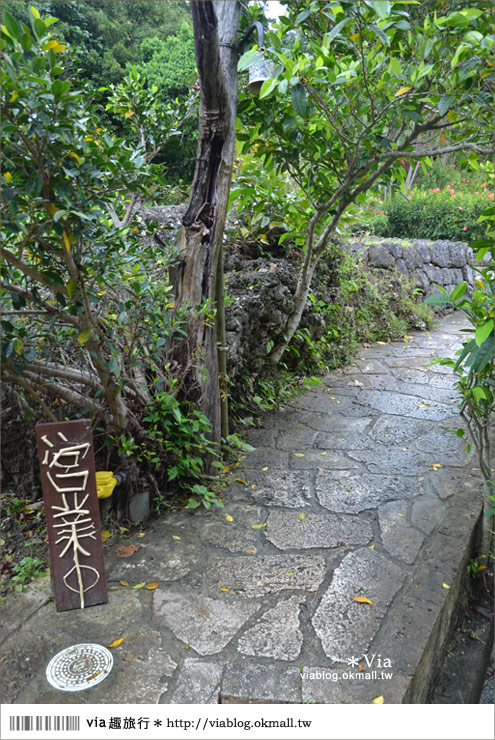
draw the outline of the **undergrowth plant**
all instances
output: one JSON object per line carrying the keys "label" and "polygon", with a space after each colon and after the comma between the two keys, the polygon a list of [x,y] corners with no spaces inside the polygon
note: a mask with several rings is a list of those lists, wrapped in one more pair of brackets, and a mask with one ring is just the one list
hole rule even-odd
{"label": "undergrowth plant", "polygon": [[[449,293],[441,287],[437,286],[440,292],[427,298],[425,302],[431,305],[450,305],[463,311],[469,319],[470,327],[466,330],[468,335],[457,354],[457,358],[436,358],[435,362],[452,368],[457,379],[456,384],[462,395],[460,413],[466,424],[469,437],[466,446],[467,452],[473,444],[477,452],[481,469],[490,501],[489,513],[494,514],[495,477],[493,473],[492,438],[495,403],[494,313],[495,299],[495,247],[494,243],[495,229],[493,208],[487,208],[479,218],[490,223],[489,238],[476,241],[471,244],[476,253],[475,284],[471,294],[465,281],[459,284]],[[459,428],[452,431],[461,438],[465,438],[465,429]]]}

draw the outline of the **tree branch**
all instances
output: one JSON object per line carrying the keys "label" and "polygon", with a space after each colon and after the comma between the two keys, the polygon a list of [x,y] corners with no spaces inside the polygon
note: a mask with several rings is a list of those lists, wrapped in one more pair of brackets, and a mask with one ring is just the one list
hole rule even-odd
{"label": "tree branch", "polygon": [[67,291],[65,286],[58,287],[51,284],[43,277],[43,275],[26,263],[19,259],[12,253],[8,250],[0,246],[0,256],[4,258],[8,262],[36,282],[37,282],[53,292],[59,292],[67,296]]}

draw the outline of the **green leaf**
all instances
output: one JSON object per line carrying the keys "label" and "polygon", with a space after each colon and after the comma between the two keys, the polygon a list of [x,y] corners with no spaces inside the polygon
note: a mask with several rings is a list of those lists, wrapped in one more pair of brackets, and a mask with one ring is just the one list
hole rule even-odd
{"label": "green leaf", "polygon": [[307,103],[306,92],[304,86],[300,83],[298,83],[291,88],[291,100],[294,108],[296,112],[300,117],[304,117],[306,113],[307,107]]}
{"label": "green leaf", "polygon": [[89,339],[93,332],[93,329],[89,329],[80,333],[77,338],[77,342],[81,345],[84,345]]}
{"label": "green leaf", "polygon": [[259,98],[262,99],[268,96],[273,90],[277,84],[277,78],[268,78],[262,85],[260,91]]}
{"label": "green leaf", "polygon": [[404,107],[403,111],[405,115],[409,118],[415,122],[416,122],[420,121],[421,117],[421,115],[417,110],[405,108]]}
{"label": "green leaf", "polygon": [[17,22],[13,16],[6,10],[5,10],[3,14],[3,18],[4,24],[11,38],[18,40],[20,35],[20,30]]}
{"label": "green leaf", "polygon": [[351,18],[349,17],[337,23],[334,27],[325,37],[325,44],[329,47],[329,42],[336,36],[337,36],[344,27],[350,22]]}
{"label": "green leaf", "polygon": [[380,19],[385,20],[390,12],[390,2],[382,0],[365,0],[367,6],[375,10],[375,12],[379,15]]}
{"label": "green leaf", "polygon": [[483,399],[487,400],[487,395],[484,389],[480,386],[475,386],[472,390],[473,396],[474,398],[477,403],[481,400]]}
{"label": "green leaf", "polygon": [[46,34],[46,24],[39,18],[35,18],[33,22],[33,27],[35,34],[38,39],[42,37]]}
{"label": "green leaf", "polygon": [[471,366],[474,373],[480,373],[489,365],[493,363],[494,349],[494,337],[493,334],[488,336],[484,343],[476,351],[472,353],[472,357],[465,364]]}
{"label": "green leaf", "polygon": [[70,278],[67,283],[66,287],[69,298],[72,298],[76,291],[76,285],[75,281],[71,278]]}
{"label": "green leaf", "polygon": [[438,111],[442,117],[445,115],[454,101],[455,100],[455,96],[451,94],[447,94],[442,96],[439,100],[438,105]]}
{"label": "green leaf", "polygon": [[436,293],[427,297],[424,302],[428,305],[433,306],[439,306],[448,304],[452,303],[450,297],[445,295],[441,293]]}
{"label": "green leaf", "polygon": [[394,74],[395,76],[400,77],[402,74],[402,66],[400,62],[396,57],[392,56],[390,60],[390,68]]}
{"label": "green leaf", "polygon": [[389,46],[390,44],[390,40],[386,33],[380,28],[375,24],[371,24],[371,27],[376,35],[384,46]]}
{"label": "green leaf", "polygon": [[482,347],[481,346],[493,331],[494,323],[493,319],[491,318],[482,324],[476,329],[475,336],[475,341],[478,347]]}
{"label": "green leaf", "polygon": [[256,49],[251,49],[244,53],[240,58],[238,64],[238,71],[240,72],[244,71],[249,68],[252,64],[258,63],[263,60],[263,55]]}
{"label": "green leaf", "polygon": [[463,282],[456,286],[452,291],[450,297],[452,304],[463,296],[467,288],[467,283],[468,282],[464,281]]}

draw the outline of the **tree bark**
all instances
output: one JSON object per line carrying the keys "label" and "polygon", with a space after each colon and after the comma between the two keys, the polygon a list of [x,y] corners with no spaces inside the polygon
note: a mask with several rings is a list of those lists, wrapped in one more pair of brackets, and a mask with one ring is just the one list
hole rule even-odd
{"label": "tree bark", "polygon": [[[241,8],[239,1],[227,2],[220,0],[192,0],[192,10],[196,57],[201,89],[199,121],[199,136],[195,171],[188,204],[178,237],[179,263],[173,274],[176,308],[188,310],[187,327],[188,337],[176,347],[175,356],[185,375],[183,379],[186,397],[194,401],[212,423],[212,440],[219,445],[221,437],[220,395],[216,321],[212,310],[215,306],[215,286],[222,250],[222,242],[228,203],[235,144],[235,123],[237,104],[237,52],[235,44]],[[209,305],[207,311],[199,312],[194,308],[205,303]]]}

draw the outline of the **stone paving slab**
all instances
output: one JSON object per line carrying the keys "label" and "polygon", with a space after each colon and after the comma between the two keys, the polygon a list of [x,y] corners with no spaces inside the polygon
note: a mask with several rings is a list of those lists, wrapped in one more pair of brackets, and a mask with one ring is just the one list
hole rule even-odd
{"label": "stone paving slab", "polygon": [[[385,703],[425,703],[431,694],[466,590],[466,567],[481,530],[480,478],[474,457],[465,455],[463,442],[445,430],[460,426],[451,369],[429,364],[436,354],[451,354],[461,341],[462,320],[455,315],[442,320],[439,330],[408,335],[408,341],[362,347],[349,367],[326,374],[321,386],[314,387],[278,413],[267,414],[260,429],[251,429],[246,439],[257,448],[233,468],[222,509],[185,511],[153,521],[143,536],[129,539],[138,548],[130,558],[119,557],[111,537],[104,545],[110,602],[80,611],[56,613],[48,579],[40,579],[23,592],[9,597],[3,609],[4,627],[1,668],[5,703],[175,703],[368,703],[382,695]],[[56,652],[83,641],[108,645],[117,638],[124,638],[114,650],[114,669],[102,683],[86,691],[67,693],[54,690],[45,679],[45,667]],[[159,583],[155,591],[137,587],[144,582]]]}

